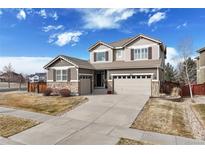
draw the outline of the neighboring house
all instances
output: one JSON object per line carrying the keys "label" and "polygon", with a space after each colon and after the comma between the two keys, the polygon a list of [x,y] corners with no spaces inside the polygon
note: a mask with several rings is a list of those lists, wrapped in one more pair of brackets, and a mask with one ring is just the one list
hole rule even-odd
{"label": "neighboring house", "polygon": [[2,73],[0,76],[0,82],[25,82],[25,78],[20,74],[13,72],[9,72],[11,73]]}
{"label": "neighboring house", "polygon": [[200,49],[196,52],[199,52],[200,55],[196,58],[197,62],[197,84],[205,83],[205,47]]}
{"label": "neighboring house", "polygon": [[164,70],[166,54],[166,48],[162,42],[158,40],[148,37],[144,35],[138,35],[138,36],[110,43],[106,43],[100,41],[96,43],[89,48],[90,60],[88,61],[80,59],[62,55],[56,57],[44,67],[48,71],[48,75],[47,82],[48,87],[57,88],[66,88],[70,89],[71,93],[76,94],[89,94],[93,92],[97,89],[103,89],[107,92],[108,91],[119,94],[146,94],[154,96],[159,96],[160,85],[164,80]]}
{"label": "neighboring house", "polygon": [[46,73],[36,73],[29,76],[29,82],[46,82],[47,77],[46,79]]}

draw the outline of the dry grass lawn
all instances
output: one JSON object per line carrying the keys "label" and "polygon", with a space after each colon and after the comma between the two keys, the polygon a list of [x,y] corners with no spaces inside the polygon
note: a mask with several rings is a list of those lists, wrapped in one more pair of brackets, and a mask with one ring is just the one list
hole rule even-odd
{"label": "dry grass lawn", "polygon": [[120,139],[117,144],[120,145],[150,145],[152,144],[147,142],[141,141],[139,141],[126,138],[120,138]]}
{"label": "dry grass lawn", "polygon": [[11,136],[25,130],[34,126],[40,123],[38,123],[38,122],[30,120],[19,118],[11,116],[4,115],[0,115],[0,136],[7,137]]}
{"label": "dry grass lawn", "polygon": [[141,112],[132,125],[131,128],[141,129],[141,130],[157,132],[167,134],[182,136],[186,137],[193,138],[193,135],[192,130],[189,124],[189,122],[186,116],[184,105],[183,103],[179,103],[161,99],[157,98],[151,98],[147,103]]}
{"label": "dry grass lawn", "polygon": [[51,115],[57,115],[66,111],[68,111],[79,105],[87,100],[87,98],[80,96],[65,97],[57,96],[44,96],[37,94],[22,92],[18,92],[20,93],[0,93],[0,106],[4,106],[18,108],[27,110]]}
{"label": "dry grass lawn", "polygon": [[202,120],[204,127],[205,125],[205,104],[195,104],[191,106],[194,108],[195,112],[197,112],[197,116],[198,114],[201,122]]}

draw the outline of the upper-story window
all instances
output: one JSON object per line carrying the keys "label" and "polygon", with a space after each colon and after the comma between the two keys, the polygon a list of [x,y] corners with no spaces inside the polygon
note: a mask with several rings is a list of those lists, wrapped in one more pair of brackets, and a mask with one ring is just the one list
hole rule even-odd
{"label": "upper-story window", "polygon": [[121,59],[123,56],[123,50],[116,50],[116,59]]}
{"label": "upper-story window", "polygon": [[104,52],[94,52],[94,61],[108,61],[108,51]]}
{"label": "upper-story window", "polygon": [[97,52],[96,55],[96,61],[105,61],[105,52]]}
{"label": "upper-story window", "polygon": [[134,58],[135,60],[142,59],[148,59],[148,48],[137,48],[139,49],[134,49]]}
{"label": "upper-story window", "polygon": [[67,81],[67,74],[68,76],[67,70],[56,70],[56,80],[59,81]]}

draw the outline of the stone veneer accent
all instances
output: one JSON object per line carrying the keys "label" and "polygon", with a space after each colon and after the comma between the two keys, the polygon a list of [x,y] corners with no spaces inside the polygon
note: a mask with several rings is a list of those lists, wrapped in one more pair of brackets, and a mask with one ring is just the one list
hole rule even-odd
{"label": "stone veneer accent", "polygon": [[[160,85],[159,81],[152,81],[151,86],[151,96],[156,97],[158,97],[160,92],[159,89],[160,91]],[[113,80],[110,80],[106,83],[108,83],[107,87],[108,85],[108,91],[112,91],[112,93],[114,93],[113,88],[114,84],[113,86]]]}
{"label": "stone veneer accent", "polygon": [[151,86],[151,96],[156,97],[158,97],[160,92],[160,82],[158,81],[152,81]]}
{"label": "stone veneer accent", "polygon": [[113,94],[113,80],[108,80],[107,83],[107,89],[108,91],[112,91]]}
{"label": "stone veneer accent", "polygon": [[65,88],[70,90],[72,96],[73,95],[79,95],[79,82],[47,82],[47,87],[55,89],[64,89]]}

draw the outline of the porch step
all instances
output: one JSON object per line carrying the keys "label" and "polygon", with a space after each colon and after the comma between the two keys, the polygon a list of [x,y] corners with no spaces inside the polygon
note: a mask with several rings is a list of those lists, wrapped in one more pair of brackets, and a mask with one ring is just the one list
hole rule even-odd
{"label": "porch step", "polygon": [[93,90],[93,94],[94,94],[97,95],[95,94],[100,95],[107,94],[107,89],[101,88],[103,89],[95,89]]}

